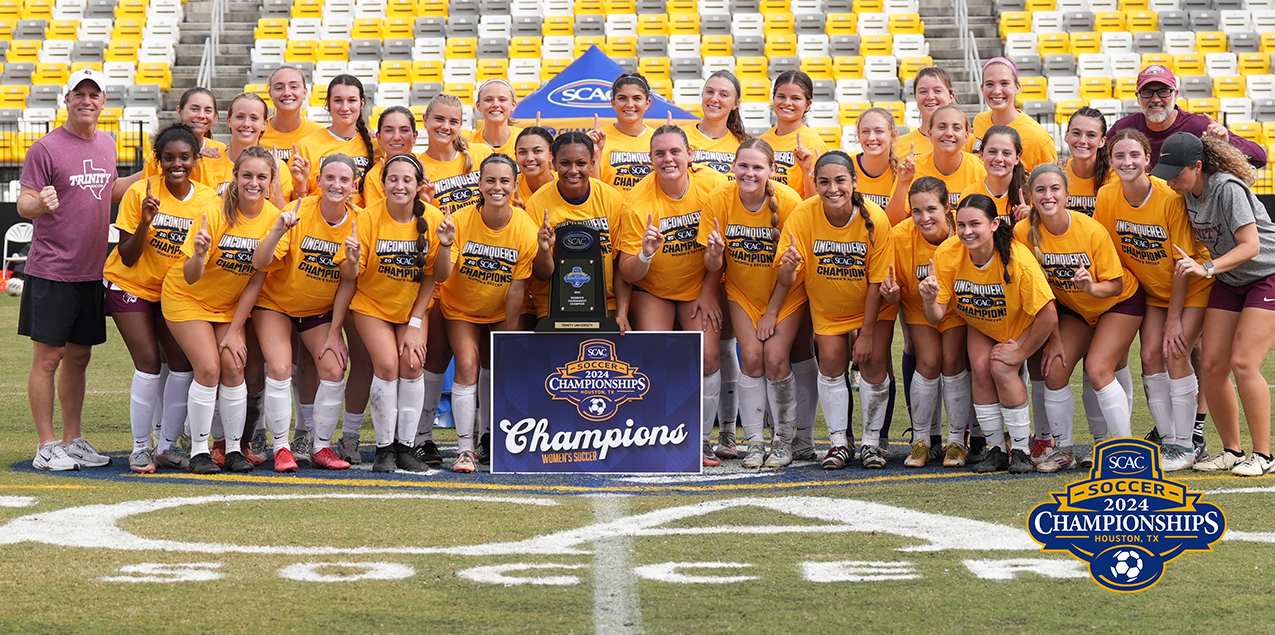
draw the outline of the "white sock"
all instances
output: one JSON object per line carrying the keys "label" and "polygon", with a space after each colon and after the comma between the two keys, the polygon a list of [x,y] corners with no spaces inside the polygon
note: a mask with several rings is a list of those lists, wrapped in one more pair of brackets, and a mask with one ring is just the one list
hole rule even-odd
{"label": "white sock", "polygon": [[247,388],[245,382],[235,386],[221,385],[218,395],[218,403],[223,425],[226,443],[226,452],[239,452],[246,420]]}
{"label": "white sock", "polygon": [[985,438],[988,448],[997,447],[1003,448],[1005,440],[1004,424],[1002,408],[998,402],[991,404],[975,404],[974,406],[980,430]]}
{"label": "white sock", "polygon": [[818,393],[829,435],[831,445],[835,447],[852,447],[849,438],[849,408],[850,392],[844,376],[826,376],[820,373],[818,380]]}
{"label": "white sock", "polygon": [[1133,380],[1131,372],[1128,366],[1114,371],[1114,376],[1126,393],[1129,407],[1131,413],[1133,404],[1134,388]]}
{"label": "white sock", "polygon": [[710,439],[712,430],[716,419],[721,386],[721,375],[720,370],[711,374],[702,377],[702,407],[701,418],[702,438],[705,442]]}
{"label": "white sock", "polygon": [[[1097,394],[1086,373],[1082,373],[1082,400],[1089,430],[1095,438],[1101,437],[1107,434],[1108,427],[1105,413],[1100,404]],[[1118,386],[1118,382],[1113,382]]]}
{"label": "white sock", "polygon": [[1195,374],[1190,374],[1185,377],[1178,379],[1170,379],[1169,383],[1173,417],[1173,438],[1170,443],[1183,447],[1192,448],[1192,437],[1197,406],[1198,382]]}
{"label": "white sock", "polygon": [[1030,454],[1031,422],[1031,413],[1028,404],[1024,403],[1017,407],[1012,408],[1001,406],[1002,419],[1009,432],[1013,449],[1017,449]]}
{"label": "white sock", "polygon": [[444,387],[444,375],[425,371],[422,376],[424,394],[420,418],[417,428],[415,446],[428,441],[433,441],[433,432],[436,414]]}
{"label": "white sock", "polygon": [[462,452],[468,451],[473,453],[475,445],[474,433],[477,404],[477,385],[464,385],[457,383],[453,383],[451,396],[452,410],[456,433],[458,438],[458,449]]}
{"label": "white sock", "polygon": [[491,411],[490,407],[491,393],[491,370],[480,368],[477,387],[477,407],[475,413],[476,439],[480,439],[484,435],[489,433],[491,425],[490,417]]}
{"label": "white sock", "polygon": [[133,451],[150,449],[151,434],[154,417],[162,398],[162,387],[160,375],[145,373],[139,370],[135,370],[131,386],[130,405],[130,420],[134,441]]}
{"label": "white sock", "polygon": [[289,447],[288,435],[291,422],[293,396],[290,390],[290,379],[276,380],[267,376],[265,389],[262,400],[262,407],[271,437],[273,452]]}
{"label": "white sock", "polygon": [[348,433],[358,435],[361,430],[362,424],[367,411],[356,413],[345,411],[342,418],[342,434]]}
{"label": "white sock", "polygon": [[224,431],[223,424],[221,419],[219,405],[215,402],[211,426],[211,433],[213,442],[224,441]]}
{"label": "white sock", "polygon": [[158,385],[155,392],[156,397],[152,411],[151,430],[153,436],[157,447],[162,439],[163,403],[163,398],[165,387],[167,380],[170,375],[170,369],[167,363],[161,363],[158,378]]}
{"label": "white sock", "polygon": [[911,423],[913,430],[913,439],[928,444],[932,431],[931,426],[941,403],[939,394],[942,383],[939,377],[932,379],[926,378],[918,372],[914,372],[911,385]]}
{"label": "white sock", "polygon": [[772,443],[791,444],[795,429],[797,404],[795,372],[787,377],[779,380],[767,380],[768,399],[772,400],[771,407],[776,414]]}
{"label": "white sock", "polygon": [[1074,393],[1069,385],[1059,390],[1046,390],[1044,397],[1044,408],[1049,419],[1048,428],[1052,433],[1055,441],[1055,447],[1069,447],[1073,445],[1073,440],[1075,405]]}
{"label": "white sock", "polygon": [[163,399],[163,414],[162,418],[160,440],[157,448],[160,453],[175,447],[186,425],[188,396],[193,379],[193,371],[181,372],[170,372],[169,377],[164,384]]}
{"label": "white sock", "polygon": [[1162,439],[1172,439],[1174,427],[1173,410],[1168,372],[1151,375],[1143,375],[1143,384],[1148,406],[1157,430]]}
{"label": "white sock", "polygon": [[341,416],[344,393],[344,381],[334,381],[320,380],[313,411],[314,423],[314,435],[313,452],[316,453],[323,449],[330,447],[332,439]]}
{"label": "white sock", "polygon": [[[970,372],[966,370],[956,375],[943,375],[943,397],[947,413],[948,429],[948,442],[964,445],[965,440],[965,432],[968,421],[972,398]],[[916,384],[912,385],[914,392]]]}
{"label": "white sock", "polygon": [[717,416],[719,428],[719,436],[724,433],[733,434],[736,428],[736,421],[739,405],[737,392],[738,382],[741,375],[736,346],[737,342],[735,338],[719,341],[719,347],[721,382],[717,412]]}
{"label": "white sock", "polygon": [[389,381],[373,376],[370,387],[370,406],[375,434],[375,443],[378,448],[390,446],[393,442],[396,430],[399,411],[398,396],[399,389],[398,380]]}
{"label": "white sock", "polygon": [[1035,438],[1042,441],[1048,441],[1052,439],[1051,422],[1045,407],[1047,390],[1044,379],[1038,381],[1030,379],[1031,393],[1031,413],[1035,426]]}
{"label": "white sock", "polygon": [[192,456],[200,454],[210,454],[209,441],[211,433],[213,411],[216,406],[218,386],[204,386],[196,382],[192,382],[188,394],[188,411],[191,428]]}
{"label": "white sock", "polygon": [[314,431],[314,418],[313,414],[314,408],[314,404],[299,404],[297,411],[298,418],[296,424],[296,432],[300,433],[304,432],[308,433]]}
{"label": "white sock", "polygon": [[1118,381],[1112,381],[1105,387],[1096,391],[1096,397],[1104,422],[1102,429],[1094,429],[1095,420],[1089,419],[1091,431],[1095,439],[1104,438],[1128,437],[1132,436],[1131,421],[1131,415],[1124,390]]}
{"label": "white sock", "polygon": [[877,384],[870,383],[861,378],[859,388],[861,413],[864,427],[863,445],[878,445],[880,441],[880,434],[884,424],[890,389],[890,383],[888,377],[883,381]]}
{"label": "white sock", "polygon": [[[816,416],[818,392],[818,379],[819,373],[817,360],[813,358],[792,364],[792,371],[795,383],[795,398],[794,429],[792,437],[798,437],[813,444],[813,432]],[[776,420],[780,418],[779,412],[775,412]]]}
{"label": "white sock", "polygon": [[312,429],[306,426],[306,418],[301,409],[303,406],[303,399],[300,390],[298,364],[291,364],[290,385],[293,399],[296,428],[298,433]]}
{"label": "white sock", "polygon": [[739,417],[748,443],[764,442],[764,419],[767,406],[767,385],[764,377],[752,377],[742,373],[739,378]]}
{"label": "white sock", "polygon": [[398,383],[398,417],[396,435],[396,441],[411,448],[417,436],[417,427],[419,423],[424,395],[424,384],[422,376],[413,379],[399,378]]}

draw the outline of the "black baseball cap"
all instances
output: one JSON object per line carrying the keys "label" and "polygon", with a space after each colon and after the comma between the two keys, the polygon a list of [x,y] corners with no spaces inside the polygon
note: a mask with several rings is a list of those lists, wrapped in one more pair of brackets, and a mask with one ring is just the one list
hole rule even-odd
{"label": "black baseball cap", "polygon": [[1151,175],[1164,180],[1174,179],[1184,168],[1192,166],[1203,157],[1204,150],[1202,140],[1195,135],[1187,132],[1177,132],[1164,141],[1161,147],[1158,163],[1151,171]]}

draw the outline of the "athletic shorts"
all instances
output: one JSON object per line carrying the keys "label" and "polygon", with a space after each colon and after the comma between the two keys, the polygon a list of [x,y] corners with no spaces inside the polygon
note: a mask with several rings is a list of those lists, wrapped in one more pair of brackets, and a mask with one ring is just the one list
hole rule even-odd
{"label": "athletic shorts", "polygon": [[115,313],[128,313],[133,312],[154,315],[160,312],[159,303],[147,301],[124,290],[113,284],[107,283],[103,286],[105,295],[104,304],[104,314],[109,315]]}
{"label": "athletic shorts", "polygon": [[33,341],[56,347],[62,347],[69,343],[85,346],[92,346],[106,342],[106,326],[103,288],[100,281],[72,282],[60,282],[29,275],[25,277],[18,324],[18,334],[30,337]]}
{"label": "athletic shorts", "polygon": [[[332,322],[333,317],[333,313],[330,311],[319,315],[304,317],[296,317],[283,314],[292,322],[298,333],[302,333],[312,329]],[[274,311],[260,306],[256,306],[253,311],[257,310]]]}
{"label": "athletic shorts", "polygon": [[1275,310],[1275,275],[1250,284],[1239,286],[1232,286],[1219,280],[1214,282],[1208,305],[1208,309],[1219,309],[1232,312],[1239,312],[1246,308],[1258,308],[1268,310]]}

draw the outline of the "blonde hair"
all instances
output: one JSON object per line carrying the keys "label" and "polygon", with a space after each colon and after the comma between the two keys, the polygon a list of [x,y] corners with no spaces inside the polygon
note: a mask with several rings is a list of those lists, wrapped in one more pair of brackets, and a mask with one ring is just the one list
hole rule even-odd
{"label": "blonde hair", "polygon": [[[440,93],[430,100],[425,113],[426,121],[437,106],[453,107],[463,113],[463,105],[460,99],[454,95],[446,93]],[[463,173],[467,174],[474,171],[474,163],[468,149],[470,144],[458,130],[452,141],[453,148],[465,157]]]}
{"label": "blonde hair", "polygon": [[872,107],[860,114],[855,123],[855,129],[857,135],[860,125],[869,114],[874,114],[882,116],[887,123],[891,138],[887,151],[888,155],[888,164],[892,176],[897,177],[902,162],[896,151],[895,145],[899,137],[897,124],[892,114],[880,107]]}
{"label": "blonde hair", "polygon": [[239,198],[240,194],[237,179],[242,166],[247,159],[264,159],[269,166],[272,183],[277,177],[277,162],[273,154],[259,146],[251,146],[243,149],[235,162],[232,179],[227,185],[223,196],[222,213],[228,225],[233,226],[239,221]]}
{"label": "blonde hair", "polygon": [[[767,178],[765,186],[765,194],[767,198],[767,206],[771,214],[772,238],[777,241],[781,235],[778,227],[780,220],[778,212],[779,208],[776,194],[775,181]],[[741,143],[736,153],[736,161],[742,151],[751,149],[762,153],[773,168],[775,161],[775,154],[772,146],[767,142],[759,138],[750,138]]]}
{"label": "blonde hair", "polygon": [[[1040,263],[1044,265],[1044,255],[1040,247],[1042,236],[1040,228],[1042,221],[1041,214],[1033,201],[1030,205],[1028,240],[1034,256]],[[1065,190],[1069,187],[1068,180],[1064,170],[1050,163],[1045,163],[1036,167],[1031,174],[1027,185],[1029,192],[1037,180],[1046,174],[1057,174],[1062,181]],[[1064,208],[1064,212],[1070,214],[1070,212]]]}

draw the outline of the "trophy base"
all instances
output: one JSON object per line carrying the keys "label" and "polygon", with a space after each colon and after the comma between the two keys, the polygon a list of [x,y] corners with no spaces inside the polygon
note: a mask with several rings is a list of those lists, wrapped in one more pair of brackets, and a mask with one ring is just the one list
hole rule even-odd
{"label": "trophy base", "polygon": [[550,316],[540,320],[535,327],[534,332],[619,332],[619,326],[614,318],[606,317],[591,317],[574,319]]}

